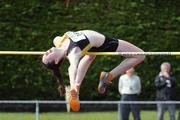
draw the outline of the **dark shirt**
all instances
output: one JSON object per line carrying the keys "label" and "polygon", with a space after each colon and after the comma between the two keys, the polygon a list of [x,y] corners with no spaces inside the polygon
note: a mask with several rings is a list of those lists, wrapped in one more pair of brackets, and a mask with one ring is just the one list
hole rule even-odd
{"label": "dark shirt", "polygon": [[[161,100],[159,101],[163,100],[161,101],[168,100],[166,101],[171,100],[175,100],[175,94],[176,96],[175,89],[176,84],[175,79],[176,78],[172,75],[171,75],[168,77],[166,77],[162,75],[157,75],[155,79],[155,85],[157,89],[156,94],[156,100]],[[171,81],[168,83],[167,80]]]}

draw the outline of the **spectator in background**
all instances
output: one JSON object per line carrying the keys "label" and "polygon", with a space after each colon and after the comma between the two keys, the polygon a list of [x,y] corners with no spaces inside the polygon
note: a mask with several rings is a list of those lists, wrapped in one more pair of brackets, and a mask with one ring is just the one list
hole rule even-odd
{"label": "spectator in background", "polygon": [[[138,101],[139,99],[139,95],[141,91],[141,84],[140,79],[135,73],[135,72],[134,68],[130,68],[132,69],[127,70],[125,75],[120,76],[119,81],[119,91],[121,95],[121,101]],[[120,114],[121,120],[127,120],[129,119],[129,115],[131,111],[132,111],[134,119],[135,120],[140,120],[140,108],[138,104],[120,104]]]}
{"label": "spectator in background", "polygon": [[[175,100],[175,87],[176,83],[175,82],[175,78],[171,73],[171,67],[170,63],[166,62],[165,62],[163,63],[162,63],[160,68],[161,70],[159,74],[159,75],[156,76],[155,81],[155,85],[157,89],[156,96],[156,100],[161,101],[171,101]],[[175,120],[175,110],[176,112],[175,104],[166,104],[158,103],[157,106],[158,113],[157,120],[163,120],[164,114],[167,108],[168,112],[169,110],[170,120]]]}

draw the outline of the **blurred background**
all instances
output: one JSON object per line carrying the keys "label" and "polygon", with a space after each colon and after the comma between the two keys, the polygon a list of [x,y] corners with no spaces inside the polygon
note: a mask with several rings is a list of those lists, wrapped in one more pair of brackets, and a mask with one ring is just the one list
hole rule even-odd
{"label": "blurred background", "polygon": [[[44,51],[53,46],[52,40],[55,36],[60,35],[67,31],[75,31],[85,29],[89,29],[94,30],[109,36],[114,37],[128,41],[143,49],[144,51],[149,52],[176,51],[180,51],[180,1],[178,0],[0,0],[0,49],[1,51],[5,50]],[[64,100],[64,97],[59,97],[56,80],[52,75],[51,72],[44,68],[41,62],[41,56],[16,56],[0,55],[0,100]],[[120,63],[124,58],[120,56],[98,56],[97,58],[90,68],[82,84],[80,95],[80,100],[111,100],[115,101],[120,99],[120,96],[118,92],[118,77],[114,81],[106,95],[98,95],[97,88],[100,71],[108,71]],[[171,63],[173,72],[177,80],[177,90],[180,90],[180,66],[179,64],[180,56],[147,56],[144,62],[136,68],[137,74],[141,77],[142,87],[141,100],[146,101],[155,100],[155,94],[154,79],[160,69],[159,67],[162,62],[167,61]],[[63,67],[63,75],[67,84],[69,84],[68,73],[67,69],[69,64],[66,60]],[[177,99],[180,99],[180,94],[177,94]]]}

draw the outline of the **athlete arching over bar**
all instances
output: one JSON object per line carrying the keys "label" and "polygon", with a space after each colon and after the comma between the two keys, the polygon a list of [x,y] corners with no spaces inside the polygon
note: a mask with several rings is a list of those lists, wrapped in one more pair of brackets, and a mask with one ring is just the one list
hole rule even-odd
{"label": "athlete arching over bar", "polygon": [[[59,67],[62,63],[62,62],[66,57],[69,61],[70,65],[68,70],[69,74],[70,84],[71,88],[70,93],[71,94],[70,101],[70,105],[73,111],[79,111],[80,107],[79,100],[79,90],[82,82],[89,67],[95,58],[97,56],[93,55],[87,55],[84,53],[89,52],[142,52],[144,51],[130,43],[123,40],[108,37],[102,34],[95,31],[89,30],[80,30],[82,31],[70,32],[66,32],[62,37],[58,36],[54,38],[53,42],[55,46],[48,50],[46,52],[43,56],[42,59],[43,64],[48,68],[52,69],[54,73],[54,74],[62,85],[61,86],[61,92],[64,92],[64,88],[61,73],[60,75]],[[98,91],[99,93],[103,94],[106,90],[107,87],[111,82],[114,78],[123,73],[130,68],[135,66],[142,62],[145,58],[145,56],[143,55],[127,55],[129,56],[123,55],[127,58],[123,61],[116,67],[109,72],[101,72],[99,80]]]}

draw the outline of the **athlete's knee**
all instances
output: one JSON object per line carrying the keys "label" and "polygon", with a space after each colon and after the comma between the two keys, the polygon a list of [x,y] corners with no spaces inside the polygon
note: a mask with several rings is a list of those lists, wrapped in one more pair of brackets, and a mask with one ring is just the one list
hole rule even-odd
{"label": "athlete's knee", "polygon": [[[137,58],[139,62],[140,62],[144,61],[146,56],[144,55],[138,55]],[[141,52],[145,52],[142,50],[138,51]]]}
{"label": "athlete's knee", "polygon": [[145,55],[139,55],[138,58],[139,61],[141,62],[145,60]]}

